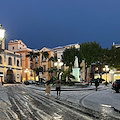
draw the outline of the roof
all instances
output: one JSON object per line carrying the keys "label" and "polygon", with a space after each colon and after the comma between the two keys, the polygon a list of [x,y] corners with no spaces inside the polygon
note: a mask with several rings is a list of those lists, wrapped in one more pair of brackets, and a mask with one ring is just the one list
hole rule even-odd
{"label": "roof", "polygon": [[52,49],[45,47],[43,47],[40,51],[40,52],[45,51],[52,51]]}
{"label": "roof", "polygon": [[68,44],[70,45],[60,46],[53,48],[54,49],[60,49],[73,46],[77,45],[78,44]]}

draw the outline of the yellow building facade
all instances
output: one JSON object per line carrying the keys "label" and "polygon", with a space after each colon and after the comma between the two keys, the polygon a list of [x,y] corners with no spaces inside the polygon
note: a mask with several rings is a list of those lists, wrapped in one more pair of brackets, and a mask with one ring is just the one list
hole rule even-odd
{"label": "yellow building facade", "polygon": [[[47,71],[49,68],[50,70],[52,66],[53,68],[53,64],[51,60],[50,62],[49,59],[52,57],[54,57],[54,52],[52,51],[53,50],[45,47],[44,47],[40,50],[39,55],[39,66],[43,67],[44,74],[41,75],[41,79],[42,77],[45,81],[50,80],[50,77]],[[43,57],[43,52],[48,52],[49,55],[47,59]]]}
{"label": "yellow building facade", "polygon": [[15,53],[7,50],[5,50],[1,52],[0,55],[0,82],[8,83],[21,82],[22,82],[22,75],[21,77],[22,73],[22,64],[21,55],[19,53]]}
{"label": "yellow building facade", "polygon": [[5,30],[0,23],[0,82],[3,83],[13,83],[20,82],[18,83],[22,82],[22,59],[21,54],[13,52],[10,51],[5,49]]}

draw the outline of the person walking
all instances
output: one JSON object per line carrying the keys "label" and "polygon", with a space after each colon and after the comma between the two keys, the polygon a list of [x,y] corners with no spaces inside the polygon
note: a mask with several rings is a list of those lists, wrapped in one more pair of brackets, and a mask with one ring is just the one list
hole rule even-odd
{"label": "person walking", "polygon": [[46,95],[52,96],[50,94],[51,89],[50,82],[50,81],[47,81],[46,84],[45,96]]}
{"label": "person walking", "polygon": [[95,82],[96,92],[97,90],[98,85],[99,87],[99,81],[97,79]]}
{"label": "person walking", "polygon": [[61,89],[61,81],[57,81],[56,84],[57,97],[58,97],[58,93],[60,97]]}

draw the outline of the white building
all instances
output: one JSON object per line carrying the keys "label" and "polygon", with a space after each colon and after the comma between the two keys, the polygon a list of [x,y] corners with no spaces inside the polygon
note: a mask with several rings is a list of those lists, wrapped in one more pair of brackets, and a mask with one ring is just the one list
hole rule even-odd
{"label": "white building", "polygon": [[0,27],[0,82],[8,83],[21,82],[22,80],[22,75],[21,77],[22,69],[22,59],[21,54],[9,51],[5,49],[5,30],[2,26],[1,24]]}

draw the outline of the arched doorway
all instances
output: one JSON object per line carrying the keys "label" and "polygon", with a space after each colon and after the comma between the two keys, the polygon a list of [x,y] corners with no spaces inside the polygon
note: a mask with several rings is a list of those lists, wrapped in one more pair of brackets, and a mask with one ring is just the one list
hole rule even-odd
{"label": "arched doorway", "polygon": [[14,79],[14,75],[12,70],[10,69],[7,70],[6,78],[6,82],[9,83],[14,83],[15,82]]}

